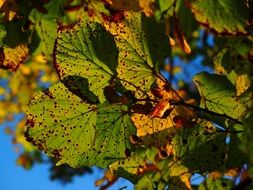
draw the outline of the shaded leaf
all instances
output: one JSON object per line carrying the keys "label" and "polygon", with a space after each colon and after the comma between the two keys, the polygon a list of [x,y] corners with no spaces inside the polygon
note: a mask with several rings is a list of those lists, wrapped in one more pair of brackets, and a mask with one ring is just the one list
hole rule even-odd
{"label": "shaded leaf", "polygon": [[4,44],[4,38],[6,34],[7,33],[3,24],[0,24],[0,46],[1,48]]}
{"label": "shaded leaf", "polygon": [[204,120],[194,127],[195,128],[189,129],[185,128],[181,129],[179,133],[174,137],[172,143],[174,151],[174,156],[178,161],[192,172],[197,172],[201,173],[211,172],[217,170],[222,169],[225,162],[226,148],[225,137],[226,139],[226,134],[217,133],[215,128],[211,122],[205,121]]}
{"label": "shaded leaf", "polygon": [[141,171],[147,160],[147,158],[146,149],[142,148],[140,148],[135,150],[135,151],[136,152],[126,159],[115,162],[109,166],[110,169],[115,175],[123,177],[129,180],[133,183],[137,183],[137,182],[141,177]]}
{"label": "shaded leaf", "polygon": [[217,179],[213,179],[210,177],[208,177],[204,182],[199,185],[198,190],[229,190],[233,188],[231,187],[234,187],[233,181],[229,179],[221,178]]}
{"label": "shaded leaf", "polygon": [[240,56],[238,52],[235,49],[231,48],[225,48],[217,54],[214,58],[215,69],[218,73],[222,74],[227,75],[228,79],[233,83],[236,88],[236,95],[239,96],[245,92],[251,86],[251,82],[250,78],[251,74],[251,67],[250,63],[244,60],[240,60]]}
{"label": "shaded leaf", "polygon": [[228,116],[233,118],[234,119],[239,119],[246,114],[247,110],[247,108],[246,103],[245,103],[239,99],[241,98],[236,97],[236,93],[235,89],[228,79],[224,76],[219,75],[215,74],[210,74],[206,72],[203,72],[196,75],[195,75],[193,79],[198,88],[198,90],[201,96],[201,106],[209,110],[220,114],[224,114],[224,116]]}
{"label": "shaded leaf", "polygon": [[30,22],[31,21],[34,25],[34,27],[35,31],[33,32],[32,39],[32,46],[31,46],[34,51],[35,55],[43,53],[50,61],[54,46],[54,42],[56,38],[57,32],[57,19],[59,19],[59,17],[63,15],[63,7],[66,0],[54,0],[44,5],[39,3],[33,2],[37,9],[33,9],[29,15]]}
{"label": "shaded leaf", "polygon": [[196,20],[205,26],[213,30],[218,33],[233,34],[242,33],[246,33],[247,21],[249,19],[248,16],[249,9],[248,9],[245,1],[243,0],[239,0],[235,1],[225,0],[217,2],[210,0],[203,1],[199,0],[189,0],[191,8],[196,18]]}
{"label": "shaded leaf", "polygon": [[104,87],[108,85],[111,78],[116,72],[117,60],[117,56],[118,52],[115,45],[112,35],[105,31],[105,30],[100,24],[93,22],[93,23],[86,21],[77,24],[72,26],[66,27],[62,26],[59,30],[57,39],[54,51],[54,64],[61,78],[71,75],[79,76],[88,79],[89,88],[93,93],[99,97],[100,101],[104,102],[105,98],[103,92]]}

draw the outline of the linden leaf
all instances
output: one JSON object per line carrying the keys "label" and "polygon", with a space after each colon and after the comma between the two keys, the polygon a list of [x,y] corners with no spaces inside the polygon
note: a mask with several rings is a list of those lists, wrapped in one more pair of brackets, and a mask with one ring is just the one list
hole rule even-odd
{"label": "linden leaf", "polygon": [[63,7],[66,0],[53,0],[55,1],[50,1],[43,6],[42,4],[38,4],[38,6],[36,2],[33,3],[36,8],[32,10],[29,16],[30,21],[34,24],[34,28],[35,30],[32,37],[32,47],[35,51],[34,54],[39,54],[43,53],[47,58],[47,59],[51,59],[51,57],[53,50],[54,46],[54,42],[56,38],[57,32],[57,21],[58,17],[62,16],[64,12]]}
{"label": "linden leaf", "polygon": [[54,156],[59,160],[58,164],[66,163],[73,167],[87,166],[94,165],[101,167],[106,167],[113,162],[126,157],[126,152],[131,150],[132,146],[129,139],[130,135],[135,133],[135,129],[130,120],[126,107],[119,105],[108,105],[104,104],[100,105],[93,105],[83,101],[83,100],[68,90],[62,83],[58,83],[42,93],[37,94],[30,103],[27,111],[28,119],[27,117],[28,128],[26,134],[27,139],[40,149],[50,156]]}
{"label": "linden leaf", "polygon": [[165,29],[163,25],[159,24],[152,18],[148,18],[140,13],[128,12],[124,12],[124,18],[122,21],[110,23],[105,23],[108,30],[114,35],[119,52],[119,56],[118,61],[119,64],[117,68],[118,76],[124,86],[129,90],[138,91],[136,96],[141,96],[150,89],[152,83],[156,80],[158,68],[160,64],[164,63],[165,59],[170,53],[170,48],[168,44],[169,39],[167,37],[165,33]]}
{"label": "linden leaf", "polygon": [[177,128],[188,127],[186,125],[190,124],[192,119],[194,115],[193,111],[190,110],[183,106],[177,105],[176,107],[169,102],[174,101],[180,101],[179,95],[183,98],[185,98],[183,93],[180,91],[175,92],[174,90],[170,89],[168,84],[162,80],[158,79],[155,84],[151,91],[152,95],[149,91],[149,97],[156,96],[162,98],[159,102],[155,104],[151,112],[147,113],[143,112],[136,112],[132,114],[131,118],[133,122],[137,129],[137,135],[140,139],[143,144],[147,146],[153,146],[160,147],[167,144],[177,132]]}
{"label": "linden leaf", "polygon": [[210,74],[206,72],[202,72],[194,76],[193,80],[197,86],[199,92],[201,96],[201,106],[211,111],[221,114],[223,114],[234,119],[239,119],[243,116],[244,116],[247,110],[247,108],[246,104],[242,101],[240,101],[240,98],[236,97],[236,91],[235,89],[228,79],[224,76],[219,75],[215,74]]}
{"label": "linden leaf", "polygon": [[98,106],[97,115],[97,120],[95,128],[96,129],[95,138],[93,146],[94,153],[90,155],[89,162],[85,160],[82,161],[82,165],[96,165],[102,167],[106,167],[110,164],[118,160],[124,159],[131,154],[132,145],[130,141],[130,135],[136,134],[136,130],[134,126],[131,122],[130,118],[128,114],[127,107],[123,105],[111,105],[103,104],[100,106]]}
{"label": "linden leaf", "polygon": [[140,149],[135,150],[135,153],[129,157],[124,160],[122,160],[115,162],[109,166],[110,170],[117,175],[123,177],[123,176],[127,179],[131,181],[133,183],[138,183],[136,182],[140,179],[140,175],[144,165],[147,159],[146,149],[142,148],[138,148]]}
{"label": "linden leaf", "polygon": [[80,162],[85,158],[86,154],[89,155],[91,151],[95,136],[96,112],[96,107],[84,102],[78,97],[74,95],[62,84],[58,83],[50,88],[46,91],[38,93],[30,102],[27,112],[27,119],[28,127],[26,133],[27,140],[31,142],[41,150],[50,156],[53,156],[62,162],[65,162],[74,167],[80,166]]}
{"label": "linden leaf", "polygon": [[[172,119],[170,117],[164,118],[153,117],[150,115],[141,114],[135,113],[137,114],[133,114],[131,118],[133,122],[137,129],[137,136],[140,137],[142,143],[147,146],[154,146],[159,147],[164,145],[168,143],[169,140],[173,137],[176,132],[175,126]],[[174,113],[170,115],[172,116]]]}
{"label": "linden leaf", "polygon": [[116,48],[115,43],[111,34],[106,31],[101,25],[95,22],[91,23],[87,21],[85,21],[75,25],[67,27],[62,26],[59,30],[54,51],[54,64],[61,78],[72,75],[83,77],[88,79],[89,88],[94,94],[98,96],[102,103],[105,99],[103,92],[104,87],[108,85],[108,81],[109,81],[116,71],[118,50]]}
{"label": "linden leaf", "polygon": [[222,74],[227,75],[228,78],[233,84],[236,88],[236,95],[239,96],[245,92],[247,90],[248,90],[251,85],[251,79],[250,81],[251,71],[251,63],[244,60],[240,60],[240,56],[238,52],[235,49],[231,48],[225,48],[217,54],[214,58],[215,69],[218,73]]}
{"label": "linden leaf", "polygon": [[192,172],[198,172],[203,173],[217,170],[222,169],[224,162],[226,150],[226,141],[225,143],[226,133],[217,133],[215,128],[211,122],[203,120],[197,125],[192,129],[184,128],[179,131],[177,135],[173,138],[172,143],[174,154],[174,158],[187,168]]}
{"label": "linden leaf", "polygon": [[239,33],[246,33],[246,29],[248,17],[248,13],[249,11],[247,7],[246,2],[243,0],[232,1],[228,0],[218,1],[218,2],[210,0],[203,1],[199,0],[190,0],[191,9],[195,16],[197,21],[201,23],[205,26],[212,29],[217,32],[220,33],[236,34]]}
{"label": "linden leaf", "polygon": [[0,50],[0,59],[1,63],[0,64],[0,68],[8,69],[12,71],[16,71],[19,67],[22,63],[23,64],[28,56],[29,50],[26,44],[21,44],[13,48],[2,48],[2,50]]}

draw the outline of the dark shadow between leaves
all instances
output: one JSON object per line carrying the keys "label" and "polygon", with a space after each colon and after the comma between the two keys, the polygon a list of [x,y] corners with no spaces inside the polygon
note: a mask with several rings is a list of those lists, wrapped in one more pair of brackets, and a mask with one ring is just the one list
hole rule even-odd
{"label": "dark shadow between leaves", "polygon": [[98,103],[98,101],[99,101],[97,97],[94,93],[89,90],[88,80],[87,79],[80,76],[77,76],[71,75],[62,79],[61,81],[68,89],[70,91],[82,99],[83,101],[91,103]]}

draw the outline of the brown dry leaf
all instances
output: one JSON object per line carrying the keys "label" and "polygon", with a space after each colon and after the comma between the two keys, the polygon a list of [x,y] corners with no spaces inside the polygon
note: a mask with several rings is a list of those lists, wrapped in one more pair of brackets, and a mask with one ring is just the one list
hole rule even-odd
{"label": "brown dry leaf", "polygon": [[19,67],[20,65],[24,63],[24,62],[28,56],[29,50],[26,44],[21,44],[13,48],[2,48],[0,52],[0,68],[7,69],[12,71],[16,71]]}
{"label": "brown dry leaf", "polygon": [[17,16],[18,6],[15,0],[0,0],[0,12],[3,13],[4,17],[4,21],[10,21],[12,20]]}

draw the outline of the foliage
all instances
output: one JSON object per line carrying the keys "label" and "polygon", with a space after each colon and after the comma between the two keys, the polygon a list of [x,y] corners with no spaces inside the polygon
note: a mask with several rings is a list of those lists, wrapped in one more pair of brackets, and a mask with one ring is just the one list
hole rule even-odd
{"label": "foliage", "polygon": [[[33,163],[44,161],[40,151],[46,153],[56,165],[51,168],[52,176],[68,182],[76,174],[80,175],[91,171],[88,167],[95,166],[105,169],[105,176],[95,183],[102,189],[107,189],[121,176],[135,184],[135,189],[228,189],[239,186],[252,177],[252,139],[251,135],[252,111],[252,66],[253,54],[252,21],[252,1],[241,0],[233,2],[226,0],[218,2],[194,0],[137,0],[133,1],[95,0],[91,1],[79,0],[65,1],[59,0],[13,1],[1,0],[0,4],[1,16],[0,32],[1,58],[0,118],[2,123],[11,120],[21,113],[27,113],[17,124],[16,132],[12,132],[17,143],[23,144],[24,149],[17,163],[29,169]],[[191,185],[191,180],[195,173],[204,176],[205,180],[197,185]],[[197,63],[198,70],[191,68],[200,56],[203,62]],[[186,70],[194,75],[185,76]],[[208,72],[204,71],[204,66],[210,68]]]}

